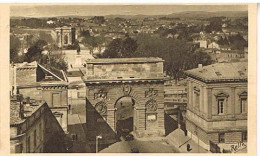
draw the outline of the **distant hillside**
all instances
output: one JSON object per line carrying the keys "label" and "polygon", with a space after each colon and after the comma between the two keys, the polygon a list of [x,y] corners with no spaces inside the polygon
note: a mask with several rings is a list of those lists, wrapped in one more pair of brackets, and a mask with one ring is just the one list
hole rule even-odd
{"label": "distant hillside", "polygon": [[248,16],[248,12],[246,11],[228,11],[216,12],[212,12],[196,11],[188,11],[190,12],[186,12],[174,13],[166,16],[168,17],[172,17],[187,18],[195,18],[193,17],[199,18],[203,18],[218,17],[223,16],[231,18],[238,17],[246,17]]}
{"label": "distant hillside", "polygon": [[[148,17],[162,17],[179,18],[195,18],[193,17],[199,18],[203,18],[218,17],[223,16],[231,18],[238,17],[246,17],[248,16],[248,12],[246,11],[227,11],[213,12],[195,11],[189,11],[185,12],[182,12],[174,13],[167,15],[107,15],[103,17],[110,18],[114,18],[118,17],[123,18],[136,18],[140,19]],[[75,18],[90,18],[94,16],[85,16],[71,15],[67,15],[65,16],[54,16],[52,17],[63,18],[70,18],[68,17]],[[31,18],[33,18],[34,17],[26,17],[18,16],[20,17],[15,16],[17,17],[11,17],[11,19]],[[51,18],[49,17],[40,17],[41,18]],[[35,18],[39,18],[39,17],[35,17]]]}

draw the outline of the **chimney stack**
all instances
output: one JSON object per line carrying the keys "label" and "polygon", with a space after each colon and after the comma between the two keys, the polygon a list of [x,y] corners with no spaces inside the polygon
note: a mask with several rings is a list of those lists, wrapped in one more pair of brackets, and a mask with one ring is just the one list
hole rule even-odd
{"label": "chimney stack", "polygon": [[23,100],[24,100],[22,95],[20,94],[17,95],[17,100],[19,103],[19,110],[20,108],[19,113],[19,117],[23,119],[24,117],[24,109]]}

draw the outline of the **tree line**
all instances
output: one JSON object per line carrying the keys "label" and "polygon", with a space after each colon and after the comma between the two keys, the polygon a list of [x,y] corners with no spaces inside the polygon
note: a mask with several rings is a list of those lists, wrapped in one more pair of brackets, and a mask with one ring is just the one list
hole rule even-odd
{"label": "tree line", "polygon": [[[42,39],[32,40],[28,48],[23,51],[25,49],[23,49],[21,41],[16,37],[12,35],[10,37],[10,63],[14,63],[31,62],[36,61],[41,64],[48,65],[58,69],[66,71],[68,67],[67,62],[65,61],[63,56],[61,52],[57,52],[60,50],[59,49],[55,44],[48,44],[48,42]],[[44,54],[43,51],[47,51],[47,54]],[[55,55],[51,53],[55,51]]]}
{"label": "tree line", "polygon": [[165,60],[164,65],[164,70],[166,73],[177,81],[184,76],[182,71],[194,68],[196,68],[199,64],[208,65],[212,63],[211,57],[206,53],[195,51],[191,43],[190,45],[187,41],[170,38],[164,38],[152,36],[148,34],[140,34],[134,39],[128,36],[124,38],[118,38],[111,41],[107,46],[104,52],[96,57],[103,58],[121,58],[144,57],[159,57]]}

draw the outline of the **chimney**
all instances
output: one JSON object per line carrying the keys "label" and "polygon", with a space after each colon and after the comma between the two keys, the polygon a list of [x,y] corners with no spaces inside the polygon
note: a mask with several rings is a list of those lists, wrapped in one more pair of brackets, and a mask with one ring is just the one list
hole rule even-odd
{"label": "chimney", "polygon": [[18,96],[17,94],[17,100],[19,103],[19,117],[23,119],[24,119],[24,108],[23,101],[23,97],[20,93]]}
{"label": "chimney", "polygon": [[198,68],[202,69],[201,68],[204,66],[202,64],[198,64]]}

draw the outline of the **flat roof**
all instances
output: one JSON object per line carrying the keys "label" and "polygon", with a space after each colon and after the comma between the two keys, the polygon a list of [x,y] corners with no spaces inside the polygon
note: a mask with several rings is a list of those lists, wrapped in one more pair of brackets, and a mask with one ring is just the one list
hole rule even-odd
{"label": "flat roof", "polygon": [[159,62],[163,62],[165,61],[161,58],[157,57],[146,57],[142,58],[109,58],[95,59],[87,60],[86,63],[89,64],[116,64],[120,63],[118,64],[125,63],[146,63]]}

